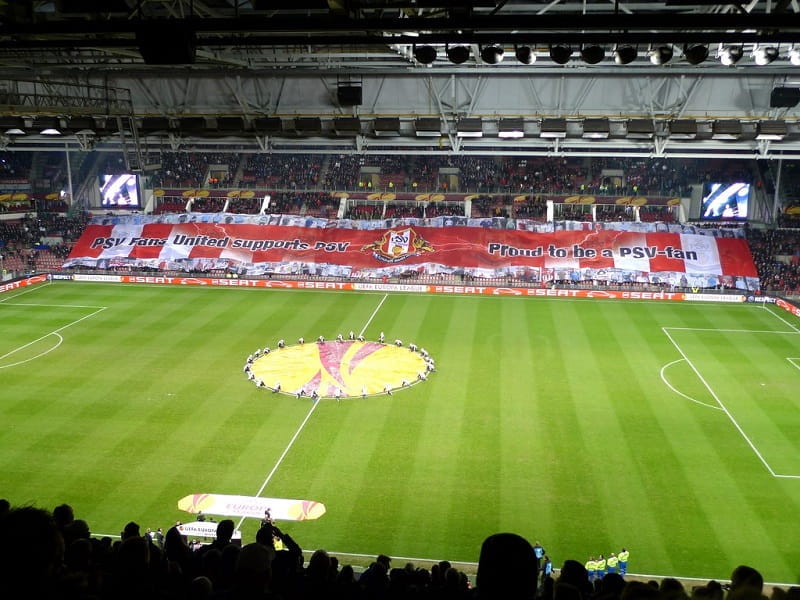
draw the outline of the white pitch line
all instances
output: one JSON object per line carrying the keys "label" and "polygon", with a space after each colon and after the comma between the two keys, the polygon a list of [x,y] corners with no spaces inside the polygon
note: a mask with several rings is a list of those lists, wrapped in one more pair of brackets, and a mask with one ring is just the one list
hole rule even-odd
{"label": "white pitch line", "polygon": [[358,335],[363,335],[367,328],[369,326],[387,298],[388,297],[388,293],[383,296],[383,297],[376,308],[373,312],[364,326]]}
{"label": "white pitch line", "polygon": [[108,308],[104,306],[90,305],[65,305],[55,304],[33,303],[5,303],[5,306],[39,307],[54,308],[92,308],[96,309],[101,308]]}
{"label": "white pitch line", "polygon": [[83,321],[107,309],[102,307],[97,310],[48,333],[36,339],[5,354],[0,356],[0,360],[2,360],[9,356],[34,344],[51,335],[57,334],[65,329]]}
{"label": "white pitch line", "polygon": [[764,306],[769,312],[796,332],[800,333],[800,329],[793,324],[788,321],[771,309],[767,308],[766,303]]}
{"label": "white pitch line", "polygon": [[687,331],[701,331],[727,333],[758,333],[781,334],[786,334],[793,335],[800,332],[800,330],[792,331],[761,330],[737,329],[702,328],[682,327],[669,327],[670,330]]}
{"label": "white pitch line", "polygon": [[18,293],[4,297],[0,300],[0,304],[8,300],[14,299],[25,294],[35,291],[39,289],[43,286],[52,285],[50,282],[39,285],[32,286],[27,289],[23,290]]}
{"label": "white pitch line", "polygon": [[660,371],[661,378],[665,385],[675,393],[690,401],[699,405],[717,410],[722,410],[721,407],[708,404],[699,401],[683,393],[671,385],[665,375],[665,370],[673,365],[684,361],[684,359],[677,359],[665,365],[664,365]]}
{"label": "white pitch line", "polygon": [[[254,496],[259,497],[288,454],[290,450],[319,404],[319,400],[313,402],[311,407],[303,421],[301,423],[275,464]],[[362,329],[359,335],[362,335],[374,318],[388,296],[386,293],[376,308],[370,316],[367,322]],[[247,517],[241,517],[235,528],[239,529]]]}
{"label": "white pitch line", "polygon": [[[254,496],[259,497],[277,470],[280,466],[312,415],[320,402],[314,401],[309,411],[273,467]],[[241,527],[246,517],[242,516],[236,526],[237,530]]]}
{"label": "white pitch line", "polygon": [[[0,365],[0,369],[10,368],[16,366],[30,362],[39,358],[57,349],[63,342],[63,338],[59,333],[49,334],[50,335],[54,335],[58,338],[58,342],[53,346],[46,350],[34,356],[27,359],[5,365]],[[5,356],[12,354],[18,350],[14,350]],[[4,357],[0,357],[1,361]]]}
{"label": "white pitch line", "polygon": [[[667,327],[662,327],[662,330],[676,349],[686,361],[706,388],[728,417],[743,438],[771,475],[774,477],[778,476],[771,467],[741,427],[727,408],[721,401],[710,385],[672,337],[669,332]],[[781,477],[800,478],[800,476],[783,476]]]}

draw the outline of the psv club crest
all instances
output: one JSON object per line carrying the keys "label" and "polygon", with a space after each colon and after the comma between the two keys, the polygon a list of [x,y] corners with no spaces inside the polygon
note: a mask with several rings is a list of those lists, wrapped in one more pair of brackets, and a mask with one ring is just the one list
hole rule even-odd
{"label": "psv club crest", "polygon": [[371,252],[375,258],[383,262],[396,263],[421,254],[434,251],[434,247],[420,235],[415,232],[413,228],[405,228],[398,230],[388,230],[380,239],[362,247],[361,252]]}

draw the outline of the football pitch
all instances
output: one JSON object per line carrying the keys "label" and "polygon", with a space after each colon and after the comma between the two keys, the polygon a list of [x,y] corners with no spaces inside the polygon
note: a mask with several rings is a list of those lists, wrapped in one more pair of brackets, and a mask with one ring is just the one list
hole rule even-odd
{"label": "football pitch", "polygon": [[[142,286],[57,282],[0,295],[0,497],[49,509],[68,502],[97,534],[116,534],[131,520],[151,529],[193,519],[177,509],[177,500],[196,492],[317,500],[328,508],[319,520],[278,523],[306,550],[470,562],[477,561],[482,540],[493,532],[512,531],[543,544],[555,563],[630,549],[629,572],[657,576],[727,578],[737,564],[751,564],[771,582],[798,583],[800,574],[800,321],[777,308],[747,305],[592,300]],[[437,365],[427,380],[392,393],[315,401],[258,388],[242,373],[246,358],[257,348],[352,331],[374,341],[379,333],[427,348]],[[253,541],[258,521],[250,518],[242,526],[245,542]]]}

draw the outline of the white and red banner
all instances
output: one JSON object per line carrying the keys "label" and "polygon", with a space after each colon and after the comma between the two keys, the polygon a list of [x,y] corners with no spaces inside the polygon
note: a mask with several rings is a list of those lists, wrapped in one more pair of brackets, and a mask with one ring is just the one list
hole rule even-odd
{"label": "white and red banner", "polygon": [[178,509],[187,512],[195,514],[201,513],[229,517],[249,517],[263,519],[268,510],[272,519],[300,521],[317,519],[327,512],[324,504],[316,501],[279,498],[201,493],[196,493],[185,496],[178,501]]}
{"label": "white and red banner", "polygon": [[[609,230],[536,232],[469,227],[400,227],[378,230],[328,229],[270,225],[207,223],[144,223],[131,221],[114,224],[89,224],[63,266],[100,268],[145,267],[163,270],[203,271],[222,269],[241,274],[287,273],[370,277],[414,272],[427,274],[460,272],[480,277],[512,276],[535,281],[570,280],[574,281],[599,280],[622,282],[653,282],[653,274],[662,274],[677,286],[714,287],[722,283],[742,289],[757,289],[757,272],[746,240],[681,233],[649,233]],[[748,282],[739,286],[736,279]],[[730,280],[721,283],[720,276]]]}

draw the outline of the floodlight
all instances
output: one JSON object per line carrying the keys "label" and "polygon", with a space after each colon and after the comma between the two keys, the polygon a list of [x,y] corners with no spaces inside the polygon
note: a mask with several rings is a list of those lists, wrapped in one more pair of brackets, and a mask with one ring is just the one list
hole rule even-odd
{"label": "floodlight", "polygon": [[655,134],[655,126],[652,119],[632,119],[627,122],[627,137],[631,139],[652,139]]}
{"label": "floodlight", "polygon": [[542,120],[540,135],[541,138],[566,138],[566,119],[560,118],[546,118]]}
{"label": "floodlight", "polygon": [[605,118],[592,118],[583,120],[583,128],[582,137],[590,139],[605,139],[609,137],[610,133],[610,129],[609,120]]}
{"label": "floodlight", "polygon": [[341,137],[354,136],[360,135],[361,131],[361,123],[359,118],[355,117],[342,117],[333,119],[333,126],[332,130],[334,134]]}
{"label": "floodlight", "polygon": [[283,125],[281,117],[260,117],[253,120],[254,130],[258,133],[272,135],[280,135],[283,130]]}
{"label": "floodlight", "polygon": [[679,119],[672,121],[669,125],[669,138],[677,140],[692,140],[697,138],[697,121],[690,119]]}
{"label": "floodlight", "polygon": [[397,117],[376,117],[373,122],[373,129],[374,135],[379,137],[400,136],[400,119]]}
{"label": "floodlight", "polygon": [[460,45],[452,46],[446,45],[446,53],[450,62],[454,64],[462,64],[468,60],[470,55],[470,50],[468,46]]}
{"label": "floodlight", "polygon": [[780,120],[766,120],[757,122],[756,130],[757,132],[756,139],[763,140],[782,140],[788,133],[787,122]]}
{"label": "floodlight", "polygon": [[52,136],[61,135],[61,125],[58,118],[54,118],[40,117],[35,120],[34,125],[40,134]]}
{"label": "floodlight", "polygon": [[482,137],[483,134],[482,129],[482,120],[479,118],[461,118],[457,124],[457,137]]}
{"label": "floodlight", "polygon": [[572,53],[572,49],[568,46],[559,44],[557,44],[550,47],[549,54],[552,61],[558,64],[563,65],[567,63],[570,59]]}
{"label": "floodlight", "polygon": [[742,126],[740,120],[718,120],[713,122],[712,127],[712,138],[718,140],[735,140],[740,138],[742,134]]}
{"label": "floodlight", "polygon": [[583,61],[588,64],[596,64],[602,61],[605,56],[605,51],[603,47],[595,44],[582,46],[580,53]]}
{"label": "floodlight", "polygon": [[437,50],[433,46],[425,45],[414,46],[413,53],[415,60],[421,64],[425,64],[425,65],[433,63],[437,57]]}
{"label": "floodlight", "polygon": [[617,64],[625,65],[634,61],[638,54],[636,47],[628,44],[617,45],[617,46],[614,52],[614,57]]}
{"label": "floodlight", "polygon": [[648,54],[649,58],[652,64],[657,65],[667,64],[673,57],[673,46],[664,45],[649,49]]}
{"label": "floodlight", "polygon": [[753,51],[753,55],[755,63],[760,66],[764,66],[770,64],[778,57],[779,53],[778,48],[770,46],[757,46]]}
{"label": "floodlight", "polygon": [[524,120],[521,118],[505,118],[500,120],[498,128],[498,137],[507,139],[524,138]]}
{"label": "floodlight", "polygon": [[96,123],[92,117],[72,117],[67,122],[67,131],[72,133],[88,135],[95,133],[96,127]]}
{"label": "floodlight", "polygon": [[415,120],[414,125],[416,136],[421,137],[437,137],[441,136],[441,118],[432,117],[430,118],[419,118]]}
{"label": "floodlight", "polygon": [[701,44],[689,44],[684,47],[684,57],[689,64],[695,65],[699,65],[707,59],[709,52],[708,46]]}
{"label": "floodlight", "polygon": [[490,45],[481,48],[480,53],[482,61],[488,64],[498,64],[503,60],[504,52],[503,46],[495,45]]}
{"label": "floodlight", "polygon": [[320,135],[322,131],[322,123],[320,117],[296,117],[293,122],[295,133],[299,135]]}
{"label": "floodlight", "polygon": [[24,119],[20,117],[9,117],[7,118],[0,118],[0,132],[1,132],[7,135],[26,135],[26,129]]}
{"label": "floodlight", "polygon": [[726,46],[719,51],[719,58],[722,65],[729,66],[733,66],[743,57],[743,48],[740,46]]}
{"label": "floodlight", "polygon": [[517,59],[520,63],[529,65],[534,63],[536,60],[536,55],[530,46],[516,46],[515,49],[515,55]]}

